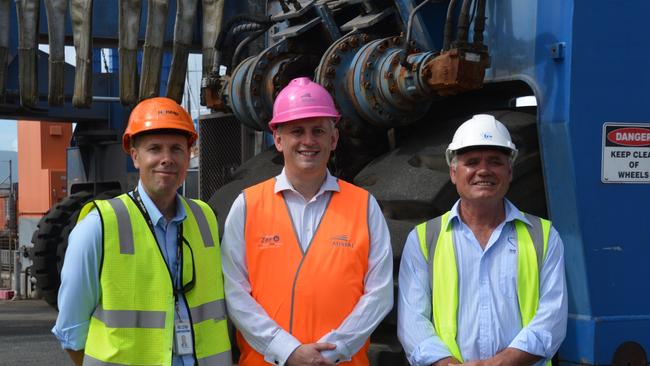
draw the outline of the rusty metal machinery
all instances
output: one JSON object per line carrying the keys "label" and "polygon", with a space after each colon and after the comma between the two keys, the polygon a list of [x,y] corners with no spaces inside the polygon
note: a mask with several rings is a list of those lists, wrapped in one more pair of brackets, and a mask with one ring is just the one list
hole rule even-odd
{"label": "rusty metal machinery", "polygon": [[[269,20],[273,25],[267,33],[268,48],[237,63],[238,53],[228,48],[226,38],[233,42],[235,30],[247,26],[246,22],[234,23],[227,27],[217,43],[217,58],[210,75],[203,80],[202,91],[206,105],[215,110],[232,113],[246,126],[261,131],[268,131],[267,125],[272,113],[273,100],[281,88],[296,76],[310,76],[330,91],[342,115],[339,127],[342,133],[337,155],[346,161],[336,173],[352,174],[374,157],[388,149],[390,142],[387,131],[417,122],[430,111],[432,103],[444,96],[480,88],[488,62],[487,49],[481,43],[471,42],[459,31],[459,37],[445,49],[421,50],[422,45],[412,39],[410,30],[414,27],[413,16],[430,2],[424,1],[417,6],[408,8],[408,14],[400,14],[395,2],[345,1],[329,1],[287,2],[269,2]],[[259,36],[265,29],[250,24],[251,37]],[[218,76],[219,65],[226,65],[229,69],[226,75]],[[448,28],[452,20],[442,18],[440,28]],[[453,1],[446,9],[448,14],[455,14]]]}
{"label": "rusty metal machinery", "polygon": [[[403,25],[395,22],[396,9],[393,4],[384,3],[382,7],[367,1],[311,1],[303,6],[292,10],[285,2],[279,2],[276,14],[271,14],[270,19],[276,22],[274,29],[283,28],[271,34],[268,41],[273,44],[258,55],[253,55],[234,67],[234,71],[221,78],[212,75],[204,85],[204,95],[208,96],[207,105],[214,109],[233,112],[241,122],[254,129],[265,130],[272,111],[272,102],[278,91],[294,76],[303,75],[311,76],[331,92],[343,116],[340,129],[352,138],[407,125],[419,120],[429,111],[431,103],[442,95],[450,95],[481,87],[488,57],[486,48],[459,41],[458,46],[447,50],[430,50],[423,53],[413,40],[405,40]],[[352,9],[358,13],[355,17],[346,16]],[[427,2],[422,2],[410,15],[418,10]],[[338,34],[348,31],[343,37]]]}
{"label": "rusty metal machinery", "polygon": [[[273,101],[278,92],[294,77],[313,74],[323,53],[329,44],[339,36],[339,32],[325,3],[310,2],[301,5],[298,1],[292,4],[293,10],[285,4],[287,11],[270,17],[271,24],[275,24],[272,36],[272,44],[260,53],[246,59],[234,67],[233,71],[221,78],[217,76],[219,64],[214,66],[212,74],[204,80],[203,94],[207,105],[213,109],[226,111],[231,110],[242,123],[251,128],[258,130],[268,130],[266,125],[271,117]],[[227,66],[240,55],[240,51],[235,50],[228,54],[220,53],[220,57],[225,59]],[[261,36],[260,30],[254,27],[249,28]],[[227,38],[227,35],[219,37]]]}

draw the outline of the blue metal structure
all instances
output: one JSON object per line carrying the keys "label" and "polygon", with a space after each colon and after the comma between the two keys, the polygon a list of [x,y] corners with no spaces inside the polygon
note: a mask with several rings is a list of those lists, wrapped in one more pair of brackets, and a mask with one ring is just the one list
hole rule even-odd
{"label": "blue metal structure", "polygon": [[[568,286],[570,291],[570,318],[567,337],[559,355],[561,364],[636,364],[648,359],[644,350],[650,350],[650,286],[644,280],[650,277],[650,247],[645,243],[650,234],[642,203],[635,206],[634,201],[644,202],[650,195],[649,184],[608,184],[601,182],[603,151],[603,123],[611,122],[650,123],[648,111],[650,72],[642,60],[648,57],[648,43],[643,27],[650,5],[647,1],[630,1],[621,6],[605,1],[550,1],[523,0],[510,2],[488,1],[486,8],[485,42],[491,59],[483,80],[494,100],[534,94],[537,101],[538,134],[549,215],[565,241]],[[377,145],[369,126],[397,129],[423,117],[434,101],[434,108],[443,103],[426,84],[425,65],[441,53],[443,13],[439,4],[431,4],[429,9],[415,15],[414,30],[415,47],[426,51],[409,50],[409,57],[404,56],[403,32],[411,11],[422,2],[402,0],[395,2],[403,28],[391,28],[391,22],[385,22],[381,31],[362,23],[373,14],[379,14],[384,8],[362,11],[357,23],[361,28],[347,27],[348,33],[333,41],[315,69],[314,77],[332,92],[343,115],[342,128],[347,134]],[[254,116],[247,111],[254,99],[244,92],[227,94],[226,103],[234,106],[237,117],[249,126],[263,129],[269,110],[263,103],[256,104]],[[228,85],[233,90],[244,87],[240,81],[253,78],[256,63],[264,59],[249,58],[234,71]],[[293,54],[300,54],[300,44],[314,43],[309,35],[281,33],[274,42],[294,44]],[[311,18],[286,15],[291,29],[310,24]],[[271,75],[263,70],[257,72],[261,81],[282,75],[281,71]],[[405,60],[409,68],[400,68],[397,62]]]}
{"label": "blue metal structure", "polygon": [[[650,7],[647,0],[629,0],[623,5],[608,1],[546,0],[486,1],[484,42],[477,48],[467,46],[476,35],[445,50],[443,33],[448,2],[433,2],[412,13],[423,1],[411,0],[380,1],[301,1],[302,8],[282,11],[282,3],[275,1],[249,1],[269,10],[267,49],[230,65],[231,58],[222,60],[229,68],[226,76],[207,84],[218,98],[207,103],[233,114],[248,127],[264,131],[276,92],[294,76],[308,73],[332,92],[343,115],[341,129],[349,139],[342,148],[364,156],[359,167],[389,150],[391,144],[385,137],[388,130],[400,132],[418,120],[431,119],[442,107],[460,112],[502,107],[514,98],[533,94],[537,101],[537,128],[548,214],[564,240],[570,311],[567,337],[559,353],[560,365],[621,365],[646,363],[650,345],[650,272],[650,245],[646,244],[650,231],[643,204],[650,198],[649,184],[604,183],[600,180],[603,162],[603,125],[607,122],[642,123],[649,127],[650,71],[646,64],[650,54],[650,45],[644,28]],[[0,106],[1,116],[90,122],[87,132],[103,129],[119,137],[128,111],[116,103],[96,103],[88,110],[72,110],[68,99],[64,108],[48,108],[43,96],[38,110],[24,110],[12,99]],[[93,34],[97,46],[115,48],[117,31],[117,1],[95,1]],[[435,77],[453,57],[463,58],[478,68],[484,88],[476,87],[474,78],[463,79],[451,89]],[[117,79],[111,74],[96,74],[93,83],[96,96],[117,97]],[[16,62],[9,64],[8,94],[17,95]],[[171,1],[165,40],[172,41],[174,5]],[[227,14],[245,13],[239,2],[229,1]],[[409,16],[413,15],[412,44],[405,41]],[[48,74],[44,55],[40,56],[39,75]],[[200,28],[197,24],[193,49],[198,52]],[[478,22],[477,10],[472,8],[471,32]],[[453,106],[446,106],[446,96],[454,94]],[[68,68],[66,80],[72,80],[72,68]],[[46,34],[46,26],[41,23],[41,38]],[[48,90],[40,83],[41,96]],[[145,21],[141,22],[141,35],[143,39]],[[66,92],[69,96],[72,84],[66,84]],[[17,46],[13,37],[12,50]]]}
{"label": "blue metal structure", "polygon": [[491,68],[487,70],[486,80],[493,82],[513,79],[523,81],[535,94],[538,105],[539,136],[550,216],[565,242],[567,279],[570,294],[568,335],[560,352],[561,361],[598,365],[611,364],[616,350],[624,342],[633,341],[650,351],[650,285],[644,280],[650,277],[650,268],[647,264],[650,248],[646,243],[650,230],[642,204],[634,204],[650,198],[650,187],[646,184],[604,184],[600,179],[603,154],[602,126],[606,122],[627,122],[650,123],[647,104],[650,99],[650,71],[639,62],[640,58],[647,58],[648,41],[641,29],[650,10],[650,3],[643,1],[626,2],[624,7],[605,1],[518,1],[507,3],[491,4],[489,8],[486,40],[492,57]]}

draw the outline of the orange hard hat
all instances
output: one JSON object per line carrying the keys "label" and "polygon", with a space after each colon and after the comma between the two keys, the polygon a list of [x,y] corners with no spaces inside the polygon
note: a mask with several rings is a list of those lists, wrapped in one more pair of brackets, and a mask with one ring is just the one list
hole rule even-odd
{"label": "orange hard hat", "polygon": [[156,97],[141,101],[132,111],[129,118],[127,127],[123,136],[123,148],[128,153],[131,147],[131,138],[140,133],[158,130],[176,130],[188,136],[188,146],[192,146],[198,137],[193,121],[187,111],[175,101],[169,98],[161,97]]}

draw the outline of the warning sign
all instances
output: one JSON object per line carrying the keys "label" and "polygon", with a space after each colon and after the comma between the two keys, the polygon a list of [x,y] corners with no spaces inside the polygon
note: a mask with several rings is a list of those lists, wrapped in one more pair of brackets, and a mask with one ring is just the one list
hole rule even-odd
{"label": "warning sign", "polygon": [[621,123],[605,123],[603,126],[603,151],[601,181],[605,183],[650,183],[650,123],[639,124]]}

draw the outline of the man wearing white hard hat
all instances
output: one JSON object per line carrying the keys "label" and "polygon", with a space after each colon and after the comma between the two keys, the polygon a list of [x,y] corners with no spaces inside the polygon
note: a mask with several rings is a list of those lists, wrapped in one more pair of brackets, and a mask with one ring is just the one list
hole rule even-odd
{"label": "man wearing white hard hat", "polygon": [[241,354],[239,366],[288,365],[368,365],[369,336],[393,306],[392,256],[388,228],[376,200],[366,191],[332,176],[327,169],[328,160],[338,141],[338,131],[335,126],[340,116],[329,93],[321,86],[306,78],[297,78],[281,91],[274,102],[273,117],[269,124],[273,134],[276,149],[284,155],[284,168],[280,175],[245,190],[235,201],[226,220],[223,242],[223,255],[226,299],[230,316],[238,330],[237,339]]}
{"label": "man wearing white hard hat", "polygon": [[399,277],[398,314],[398,335],[411,365],[550,365],[550,360],[557,351],[566,334],[567,300],[562,240],[549,221],[520,211],[505,197],[512,179],[513,165],[518,151],[505,126],[490,115],[476,115],[458,128],[445,154],[451,179],[461,197],[447,213],[419,225],[409,234],[402,254]]}

